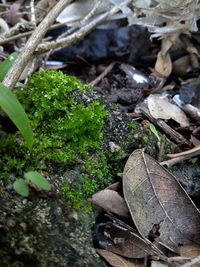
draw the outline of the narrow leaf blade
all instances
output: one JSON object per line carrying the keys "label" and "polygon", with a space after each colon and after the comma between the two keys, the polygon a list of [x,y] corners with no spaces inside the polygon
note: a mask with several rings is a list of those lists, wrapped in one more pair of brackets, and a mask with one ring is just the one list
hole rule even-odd
{"label": "narrow leaf blade", "polygon": [[24,179],[20,179],[16,180],[13,184],[13,187],[16,192],[22,196],[27,197],[29,194],[29,188],[27,184]]}
{"label": "narrow leaf blade", "polygon": [[0,105],[2,108],[20,131],[23,136],[25,140],[25,142],[28,148],[31,148],[33,144],[33,135],[29,120],[22,106],[19,102],[14,94],[5,86],[1,83],[0,84]]}
{"label": "narrow leaf blade", "polygon": [[44,190],[50,190],[51,188],[50,184],[49,183],[42,175],[37,172],[31,171],[30,171],[26,173],[25,172],[24,177],[28,180],[29,180],[35,185],[40,188]]}
{"label": "narrow leaf blade", "polygon": [[0,64],[0,82],[2,82],[7,73],[13,64],[16,59],[18,55],[19,54],[15,52],[13,53],[6,59]]}
{"label": "narrow leaf blade", "polygon": [[149,126],[150,129],[152,133],[156,136],[159,141],[160,141],[160,138],[156,129],[154,125],[155,124],[150,123]]}

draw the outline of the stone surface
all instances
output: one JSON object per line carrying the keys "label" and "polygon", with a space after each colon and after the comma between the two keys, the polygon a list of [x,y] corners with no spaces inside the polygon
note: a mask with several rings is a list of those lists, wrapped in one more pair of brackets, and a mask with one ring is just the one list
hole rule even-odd
{"label": "stone surface", "polygon": [[[105,262],[97,255],[93,247],[92,241],[91,228],[93,224],[93,213],[74,212],[66,203],[66,200],[60,192],[60,185],[64,182],[69,182],[68,178],[74,180],[76,177],[70,177],[66,175],[51,174],[49,178],[54,187],[54,191],[49,196],[41,192],[37,192],[32,189],[32,192],[28,198],[23,198],[16,194],[12,188],[12,184],[15,179],[14,175],[10,175],[9,179],[4,180],[0,180],[0,253],[0,257],[1,261],[0,266],[5,267],[25,267],[29,266],[38,267],[70,266],[77,267],[90,267],[107,266]],[[122,158],[117,161],[123,163],[132,151],[137,148],[146,146],[148,152],[152,155],[156,153],[155,143],[157,142],[155,136],[149,131],[136,124],[135,133],[131,133],[131,129],[128,125],[132,122],[130,118],[119,111],[106,104],[105,100],[101,99],[104,104],[108,114],[103,127],[104,137],[103,147],[111,151],[110,142],[114,143],[116,148],[122,148]],[[84,94],[82,101],[91,101],[91,99],[100,99],[96,94],[89,93],[86,97]],[[67,171],[77,176],[77,166],[73,166]],[[143,139],[144,134],[148,139],[148,144]],[[116,164],[115,159],[112,164]]]}

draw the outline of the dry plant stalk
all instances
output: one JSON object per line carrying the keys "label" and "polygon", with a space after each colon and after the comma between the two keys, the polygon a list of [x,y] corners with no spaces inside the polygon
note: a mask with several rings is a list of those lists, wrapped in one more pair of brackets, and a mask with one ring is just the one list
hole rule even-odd
{"label": "dry plant stalk", "polygon": [[48,14],[34,31],[22,50],[17,59],[9,71],[5,78],[3,82],[4,85],[11,89],[14,87],[20,76],[27,63],[34,52],[39,43],[41,42],[42,38],[49,28],[53,23],[56,18],[60,13],[71,1],[72,0],[60,0]]}

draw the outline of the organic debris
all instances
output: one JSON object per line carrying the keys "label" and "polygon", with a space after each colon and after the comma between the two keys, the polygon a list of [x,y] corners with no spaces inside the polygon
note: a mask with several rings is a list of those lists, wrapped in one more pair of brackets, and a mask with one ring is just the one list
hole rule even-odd
{"label": "organic debris", "polygon": [[[93,228],[94,244],[99,254],[112,266],[194,266],[199,264],[200,238],[200,215],[195,205],[199,206],[200,192],[199,188],[200,104],[200,63],[200,0],[167,0],[114,0],[104,1],[80,0],[74,1],[68,0],[10,1],[4,0],[0,5],[0,57],[1,67],[0,76],[2,92],[0,121],[1,168],[1,176],[18,177],[24,168],[44,171],[55,170],[52,165],[56,163],[55,178],[60,172],[65,182],[59,183],[60,192],[51,180],[51,191],[46,193],[30,184],[30,197],[40,197],[48,203],[50,195],[55,197],[50,200],[55,201],[65,199],[68,208],[78,213],[80,209],[88,208],[91,199],[96,215],[96,222]],[[10,112],[10,101],[4,102],[5,95],[16,104],[16,99],[8,89],[14,91],[25,108],[31,122],[35,142],[32,149],[25,148],[17,129],[26,134],[28,124],[24,127],[18,127],[25,122],[18,112]],[[22,247],[21,242],[16,241],[20,249],[11,253],[16,259],[13,265],[20,265],[19,259],[23,253],[23,264],[32,264]],[[170,168],[176,164],[180,171],[179,182],[163,166]],[[78,89],[91,88],[89,93],[73,94]],[[122,183],[119,177],[126,160]],[[106,124],[110,126],[107,132],[100,132]],[[65,178],[63,173],[65,166],[70,166]],[[153,158],[143,152],[142,147],[146,148]],[[80,233],[76,233],[74,240],[79,240]],[[88,266],[83,261],[77,266]],[[109,119],[115,114],[115,123]],[[194,198],[195,204],[191,200],[188,193]],[[140,148],[130,155],[132,149]],[[185,174],[188,165],[191,171]],[[52,258],[58,259],[57,255],[52,254]],[[82,83],[69,76],[78,78]],[[188,180],[183,178],[189,173]],[[70,84],[66,87],[66,78]],[[73,213],[72,217],[76,219],[77,215]],[[118,183],[109,185],[110,181]],[[45,266],[53,263],[45,262]],[[52,71],[56,69],[63,72]]]}
{"label": "organic debris", "polygon": [[[115,202],[115,206],[120,205],[121,199],[114,198],[104,205],[102,199],[102,206],[105,215],[98,217],[93,230],[94,245],[96,246],[126,258],[136,259],[141,258],[151,262],[151,256],[156,256],[167,264],[171,261],[176,261],[175,258],[170,258],[170,251],[175,253],[176,256],[181,255],[187,263],[200,252],[200,213],[190,198],[173,175],[172,175],[157,162],[142,150],[135,150],[128,159],[123,171],[123,194],[131,216],[128,221],[130,225],[126,224],[127,219],[119,212],[115,217],[109,214],[110,211],[116,214],[116,210],[112,211],[110,210],[111,201]],[[113,258],[105,257],[108,262],[112,262]],[[102,251],[97,248],[97,252],[101,255]],[[152,261],[151,266],[155,266]],[[104,251],[102,256],[106,255]],[[101,200],[98,204],[101,205]],[[95,194],[101,194],[101,192]]]}

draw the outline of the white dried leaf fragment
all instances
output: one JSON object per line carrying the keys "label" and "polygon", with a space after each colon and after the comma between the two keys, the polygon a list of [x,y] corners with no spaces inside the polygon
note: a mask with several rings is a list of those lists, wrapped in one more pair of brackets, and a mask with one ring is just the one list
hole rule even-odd
{"label": "white dried leaf fragment", "polygon": [[[180,35],[178,34],[184,33],[189,34],[189,32],[194,32],[198,30],[196,23],[200,16],[200,4],[199,0],[170,0],[166,1],[162,0],[158,0],[154,1],[152,0],[150,4],[146,3],[149,1],[144,1],[144,6],[142,5],[143,1],[137,1],[137,0],[133,2],[133,7],[135,7],[137,11],[137,15],[133,19],[134,23],[140,24],[144,26],[148,27],[149,31],[153,33],[151,37],[159,37],[164,38],[173,34]],[[142,17],[138,18],[138,15],[142,15]]]}
{"label": "white dried leaf fragment", "polygon": [[185,114],[180,108],[175,105],[170,103],[168,99],[169,98],[160,98],[159,96],[155,95],[150,95],[148,98],[148,105],[149,111],[152,117],[156,119],[163,119],[167,120],[172,119],[178,123],[179,123],[181,127],[185,127],[189,126],[189,122]]}

